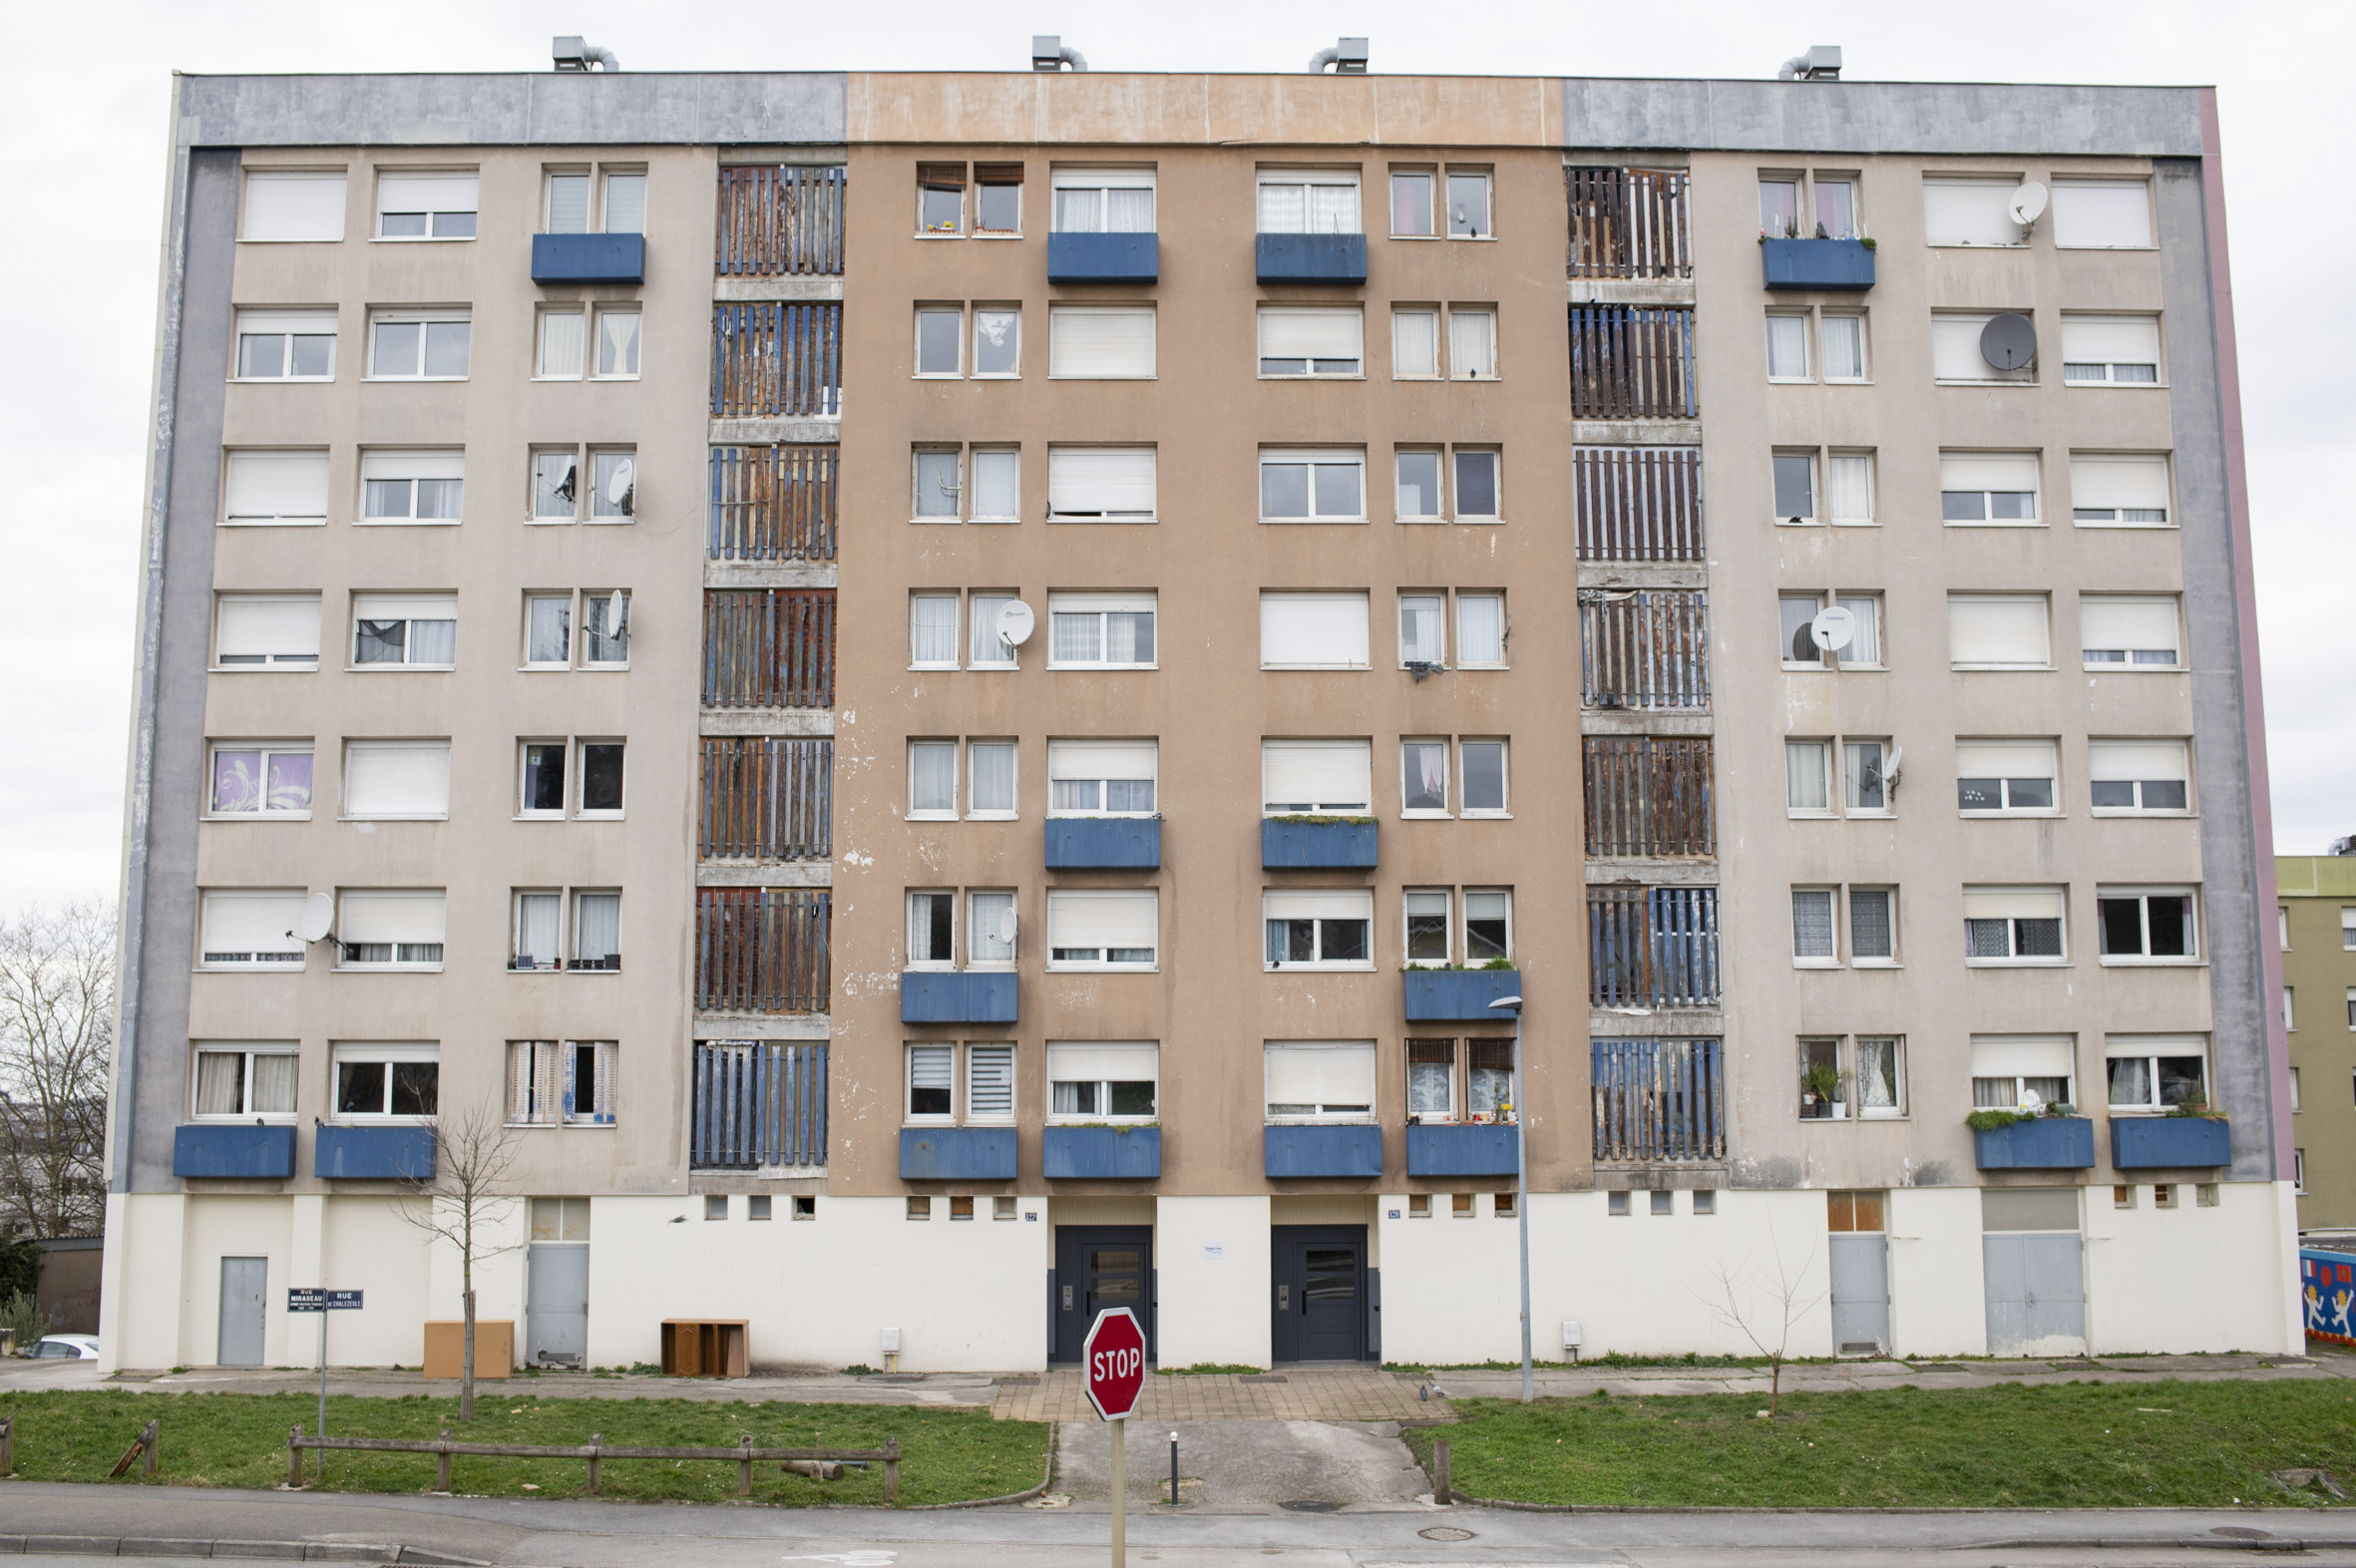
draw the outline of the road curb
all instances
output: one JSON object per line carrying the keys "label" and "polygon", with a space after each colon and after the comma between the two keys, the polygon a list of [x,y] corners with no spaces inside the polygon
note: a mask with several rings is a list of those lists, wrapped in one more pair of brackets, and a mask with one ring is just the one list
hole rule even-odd
{"label": "road curb", "polygon": [[0,1534],[0,1554],[17,1555],[37,1553],[136,1557],[198,1557],[202,1558],[423,1565],[427,1568],[489,1568],[482,1560],[455,1557],[392,1543],[367,1543],[96,1536],[72,1534]]}
{"label": "road curb", "polygon": [[[2331,1539],[2269,1534],[2259,1538],[2223,1537],[2210,1534],[2132,1537],[2080,1536],[2011,1537],[1970,1543],[1973,1550],[2018,1550],[2064,1548],[2096,1550],[2206,1549],[2272,1552],[2356,1549],[2356,1534]],[[1832,1515],[1887,1515],[1972,1513],[2011,1514],[2021,1510],[1890,1506],[1760,1506],[1714,1505],[1652,1506],[1637,1504],[1542,1504],[1510,1499],[1476,1497],[1455,1488],[1457,1504],[1506,1511],[1552,1514],[1618,1514],[1659,1516],[1697,1514],[1728,1515],[1821,1514]]]}

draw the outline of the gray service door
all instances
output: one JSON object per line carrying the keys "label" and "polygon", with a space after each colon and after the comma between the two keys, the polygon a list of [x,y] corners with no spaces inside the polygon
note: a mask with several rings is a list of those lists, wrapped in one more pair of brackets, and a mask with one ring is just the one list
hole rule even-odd
{"label": "gray service door", "polygon": [[223,1257],[220,1261],[219,1309],[216,1360],[219,1366],[261,1366],[264,1360],[267,1259],[262,1257]]}
{"label": "gray service door", "polygon": [[533,1244],[528,1252],[526,1364],[539,1365],[545,1359],[579,1367],[586,1359],[589,1247],[583,1244]]}
{"label": "gray service door", "polygon": [[2038,1233],[1984,1236],[1987,1323],[1990,1354],[2000,1356],[2084,1355],[2086,1351],[2085,1309],[2081,1237],[2075,1233]]}
{"label": "gray service door", "polygon": [[1885,1353],[1889,1348],[1889,1303],[1886,1238],[1883,1234],[1835,1234],[1830,1237],[1831,1326],[1835,1353],[1845,1355]]}

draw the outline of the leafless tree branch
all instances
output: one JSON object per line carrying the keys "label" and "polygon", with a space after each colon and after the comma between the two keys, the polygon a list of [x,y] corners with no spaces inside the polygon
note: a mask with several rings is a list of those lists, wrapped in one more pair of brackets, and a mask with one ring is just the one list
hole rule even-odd
{"label": "leafless tree branch", "polygon": [[79,901],[54,910],[36,907],[0,924],[0,1228],[45,1238],[98,1235],[104,1224],[106,1105],[116,999],[114,912],[103,901]]}
{"label": "leafless tree branch", "polygon": [[457,1251],[461,1260],[463,1326],[460,1420],[473,1419],[476,1336],[475,1267],[478,1261],[519,1249],[524,1243],[512,1230],[507,1241],[496,1239],[518,1200],[509,1187],[519,1151],[516,1136],[495,1107],[478,1102],[460,1111],[437,1116],[436,1175],[408,1184],[421,1201],[400,1211],[405,1222]]}
{"label": "leafless tree branch", "polygon": [[[1779,1413],[1780,1372],[1788,1357],[1788,1341],[1794,1322],[1823,1299],[1823,1293],[1802,1297],[1801,1291],[1812,1256],[1812,1246],[1799,1265],[1797,1279],[1785,1265],[1777,1238],[1770,1226],[1769,1237],[1774,1272],[1769,1277],[1764,1269],[1752,1269],[1748,1256],[1740,1269],[1730,1270],[1722,1260],[1713,1269],[1719,1288],[1719,1299],[1702,1298],[1715,1319],[1741,1333],[1770,1365],[1770,1419]],[[1755,1326],[1753,1311],[1745,1299],[1757,1279],[1757,1292],[1777,1315],[1771,1329]]]}

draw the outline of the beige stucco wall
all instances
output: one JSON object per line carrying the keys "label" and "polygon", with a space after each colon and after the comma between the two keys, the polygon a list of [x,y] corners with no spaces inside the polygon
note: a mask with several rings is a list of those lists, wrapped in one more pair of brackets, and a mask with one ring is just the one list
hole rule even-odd
{"label": "beige stucco wall", "polygon": [[2344,943],[2341,911],[2356,907],[2356,856],[2277,857],[2276,864],[2281,907],[2287,917],[2288,941],[2281,954],[2285,983],[2293,991],[2295,1027],[2288,1033],[2290,1060],[2299,1073],[2300,1104],[2293,1122],[2293,1145],[2303,1152],[2305,1187],[2297,1205],[2300,1228],[2356,1229],[2356,1022],[2346,1002],[2356,985],[2356,955]]}

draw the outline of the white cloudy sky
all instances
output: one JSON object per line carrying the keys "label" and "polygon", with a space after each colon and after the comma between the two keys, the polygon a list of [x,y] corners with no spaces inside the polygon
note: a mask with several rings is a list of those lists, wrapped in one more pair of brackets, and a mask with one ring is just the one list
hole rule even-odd
{"label": "white cloudy sky", "polygon": [[151,380],[169,72],[547,70],[550,35],[578,32],[616,51],[628,69],[1022,69],[1031,32],[1060,32],[1099,69],[1291,71],[1343,31],[1370,35],[1375,69],[1394,72],[1761,77],[1813,42],[1842,44],[1852,78],[2217,84],[2220,94],[2258,568],[2277,850],[2313,854],[2356,827],[2356,725],[2350,724],[2351,550],[2346,491],[2324,480],[2356,451],[2356,292],[2345,286],[2356,245],[2356,204],[2344,199],[2345,70],[2356,53],[2356,5],[2286,3],[2227,7],[2177,0],[1981,0],[1969,7],[1727,1],[1625,7],[1467,0],[1442,6],[1367,0],[1334,7],[1196,0],[1182,9],[1045,0],[1010,8],[961,0],[763,8],[680,0],[659,6],[602,1],[407,0],[396,7],[263,0],[82,0],[11,11],[8,93],[0,99],[0,210],[13,214],[0,250],[0,300],[18,356],[0,383],[0,466],[17,501],[0,521],[0,732],[16,737],[18,764],[0,772],[0,915],[31,901],[113,893],[119,866],[137,549]]}

